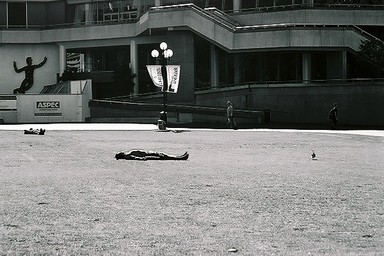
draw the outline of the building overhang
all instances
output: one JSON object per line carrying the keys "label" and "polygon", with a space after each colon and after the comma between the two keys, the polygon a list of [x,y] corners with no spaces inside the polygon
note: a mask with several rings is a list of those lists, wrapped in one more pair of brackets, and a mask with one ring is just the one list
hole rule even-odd
{"label": "building overhang", "polygon": [[368,34],[361,33],[357,27],[350,25],[337,26],[333,25],[299,24],[294,23],[247,26],[240,27],[226,23],[221,22],[200,9],[192,5],[185,5],[165,8],[152,8],[135,23],[99,24],[50,29],[26,30],[4,30],[0,32],[0,43],[28,43],[32,44],[76,42],[106,40],[126,39],[150,35],[152,31],[174,32],[178,30],[188,30],[206,39],[229,52],[240,51],[253,51],[269,49],[306,48],[345,48],[357,51],[362,41],[371,39]]}

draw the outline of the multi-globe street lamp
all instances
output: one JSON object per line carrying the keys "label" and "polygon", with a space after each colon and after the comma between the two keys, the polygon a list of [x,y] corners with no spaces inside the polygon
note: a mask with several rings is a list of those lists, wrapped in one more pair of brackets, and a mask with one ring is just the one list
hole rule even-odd
{"label": "multi-globe street lamp", "polygon": [[167,85],[166,67],[167,63],[173,55],[173,51],[169,48],[168,47],[167,43],[163,42],[161,43],[160,44],[160,52],[156,49],[152,50],[151,55],[154,58],[156,58],[161,66],[161,72],[163,84],[162,90],[163,94],[163,118],[165,122],[167,122],[166,103],[167,99],[168,83]]}

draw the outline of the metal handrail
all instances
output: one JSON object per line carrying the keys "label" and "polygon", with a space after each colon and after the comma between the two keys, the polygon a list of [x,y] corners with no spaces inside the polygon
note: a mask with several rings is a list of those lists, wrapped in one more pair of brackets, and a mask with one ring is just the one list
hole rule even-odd
{"label": "metal handrail", "polygon": [[170,5],[166,6],[152,7],[149,9],[149,13],[153,12],[162,11],[166,11],[170,10],[179,9],[191,10],[208,19],[211,20],[217,24],[228,29],[228,30],[235,31],[236,29],[236,25],[226,20],[217,18],[208,11],[206,11],[203,9],[193,4],[182,4],[178,5]]}
{"label": "metal handrail", "polygon": [[357,83],[361,84],[368,83],[384,83],[384,78],[353,78],[349,79],[324,79],[302,80],[298,80],[276,81],[272,80],[264,81],[251,81],[242,83],[232,84],[223,84],[215,86],[210,86],[195,88],[195,91],[199,92],[200,91],[218,90],[223,89],[239,89],[240,87],[244,87],[241,89],[250,88],[253,86],[264,86],[285,85],[287,86],[295,84],[300,84],[300,86],[310,86],[314,84],[335,85],[335,84],[340,85],[353,85]]}
{"label": "metal handrail", "polygon": [[[226,114],[226,108],[220,107],[214,107],[195,105],[167,104],[167,111],[170,112],[189,113],[212,114]],[[93,99],[89,101],[92,104],[102,104],[115,105],[135,107],[141,109],[149,109],[158,110],[162,103],[148,103],[138,102],[114,101],[106,99]],[[251,117],[258,117],[263,115],[264,111],[257,110],[243,109],[237,109],[233,111],[238,115],[236,116]]]}
{"label": "metal handrail", "polygon": [[135,24],[138,20],[139,22],[139,16],[137,19],[133,20],[128,20],[106,21],[91,21],[81,22],[63,23],[44,25],[0,25],[0,30],[45,30],[61,28],[70,28],[74,27],[93,26],[108,25],[125,24]]}
{"label": "metal handrail", "polygon": [[[283,9],[302,8],[312,8],[310,9],[317,8],[343,8],[347,9],[356,8],[361,8],[384,9],[384,5],[351,4],[294,4],[292,5],[283,5],[267,7],[261,7],[246,9],[242,9],[236,12],[236,14],[243,12],[250,12],[271,11]],[[134,23],[140,20],[140,17],[138,17],[134,20],[124,20],[105,22],[107,21],[98,21],[80,22],[64,23],[45,25],[0,25],[0,29],[18,29],[22,30],[29,29],[43,30],[48,29],[69,27],[78,26],[85,26],[106,25],[115,24]],[[203,9],[193,4],[189,3],[190,4],[168,5],[167,6],[151,7],[149,8],[148,12],[161,11],[171,10],[178,9],[192,9],[204,16],[208,16],[211,20],[215,20],[219,25],[221,21],[225,20],[227,24],[225,26],[232,30],[234,26],[235,27],[239,27],[238,24],[231,24],[228,20],[212,17],[209,12],[212,8]],[[223,11],[216,9],[222,13],[232,13],[235,11]]]}
{"label": "metal handrail", "polygon": [[[266,86],[281,85],[285,85],[287,86],[295,84],[299,84],[303,86],[311,86],[308,84],[325,84],[330,85],[334,84],[341,85],[350,85],[358,83],[362,84],[365,83],[384,83],[384,78],[352,78],[350,79],[324,79],[302,80],[298,80],[276,81],[272,80],[266,81],[251,81],[242,83],[232,84],[222,84],[214,87],[209,85],[203,87],[199,87],[195,88],[196,92],[211,90],[222,89],[239,89],[240,87],[247,88],[251,88],[251,86],[256,86],[261,85]],[[114,97],[104,98],[103,101],[114,102],[131,102],[145,98],[157,97],[161,97],[163,96],[161,91],[157,91],[159,92],[144,93],[132,95],[118,96]]]}
{"label": "metal handrail", "polygon": [[[313,4],[305,3],[303,4],[279,5],[273,6],[258,7],[243,9],[240,10],[240,12],[259,12],[276,11],[292,9],[309,9],[307,8],[316,9],[332,8],[351,9],[361,8],[372,9],[384,9],[384,5],[359,4]],[[230,11],[225,11],[228,13],[239,13],[239,11],[235,11],[234,10]]]}
{"label": "metal handrail", "polygon": [[224,21],[224,22],[228,22],[232,24],[231,25],[239,26],[243,26],[244,25],[240,22],[234,19],[233,16],[232,16],[225,12],[215,7],[207,7],[209,8],[204,8],[204,11],[208,12],[214,15],[218,18]]}
{"label": "metal handrail", "polygon": [[371,34],[366,31],[355,25],[351,25],[354,29],[358,31],[361,35],[367,36],[373,40],[380,41],[378,42],[384,43],[383,40],[382,40],[379,38]]}

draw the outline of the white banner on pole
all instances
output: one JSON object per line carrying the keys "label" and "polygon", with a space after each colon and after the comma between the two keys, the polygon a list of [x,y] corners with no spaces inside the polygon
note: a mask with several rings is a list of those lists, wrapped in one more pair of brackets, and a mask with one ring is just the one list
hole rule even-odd
{"label": "white banner on pole", "polygon": [[146,65],[148,72],[155,86],[162,88],[163,88],[163,79],[161,69],[162,66],[160,65]]}
{"label": "white banner on pole", "polygon": [[177,93],[178,89],[179,82],[180,78],[180,65],[168,65],[166,66],[167,70],[167,76],[168,88],[167,92],[176,93]]}

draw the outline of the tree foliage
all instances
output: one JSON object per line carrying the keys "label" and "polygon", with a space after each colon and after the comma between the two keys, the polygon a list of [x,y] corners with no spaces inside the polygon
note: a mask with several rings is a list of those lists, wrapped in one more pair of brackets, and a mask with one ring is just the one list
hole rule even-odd
{"label": "tree foliage", "polygon": [[380,40],[365,40],[367,41],[362,41],[362,43],[359,48],[359,55],[365,59],[369,60],[370,62],[379,68],[379,69],[384,70],[384,42]]}

